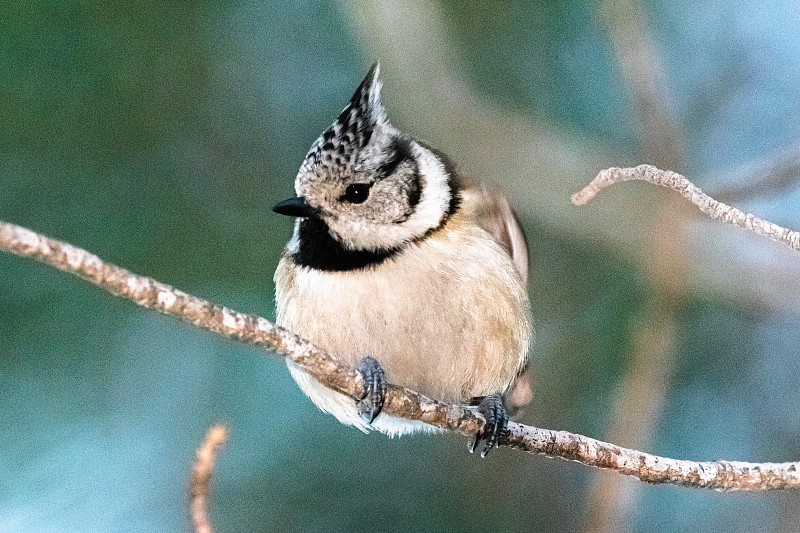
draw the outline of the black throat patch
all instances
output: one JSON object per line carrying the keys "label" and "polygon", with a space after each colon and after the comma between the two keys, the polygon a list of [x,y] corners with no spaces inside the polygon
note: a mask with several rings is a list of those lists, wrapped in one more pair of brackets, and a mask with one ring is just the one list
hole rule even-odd
{"label": "black throat patch", "polygon": [[369,251],[359,250],[348,250],[338,241],[332,237],[326,224],[321,220],[310,218],[306,218],[300,221],[298,250],[290,255],[296,265],[324,271],[349,271],[367,268],[379,265],[392,256],[400,252],[402,248],[394,248],[386,250]]}

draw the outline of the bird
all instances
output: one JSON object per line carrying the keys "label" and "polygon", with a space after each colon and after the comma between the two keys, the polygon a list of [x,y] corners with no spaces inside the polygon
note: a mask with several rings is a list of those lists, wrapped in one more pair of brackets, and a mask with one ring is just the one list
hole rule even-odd
{"label": "bird", "polygon": [[375,62],[337,119],[316,139],[301,164],[294,183],[296,196],[274,205],[275,213],[295,217],[294,231],[275,272],[276,322],[360,370],[365,382],[365,395],[357,400],[327,388],[289,360],[291,375],[314,404],[345,424],[394,436],[437,430],[434,426],[381,413],[388,383],[411,389],[435,399],[477,408],[486,421],[469,448],[473,451],[483,441],[482,457],[498,444],[506,432],[509,416],[507,401],[512,384],[523,402],[530,400],[526,369],[533,330],[527,289],[528,255],[525,237],[505,195],[460,173],[446,155],[390,124],[381,97],[380,65]]}

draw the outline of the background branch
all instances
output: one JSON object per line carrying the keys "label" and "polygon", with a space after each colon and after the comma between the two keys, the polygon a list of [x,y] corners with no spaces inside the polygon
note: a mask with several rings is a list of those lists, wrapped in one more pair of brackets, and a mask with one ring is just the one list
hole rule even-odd
{"label": "background branch", "polygon": [[[621,156],[606,142],[588,142],[545,119],[546,114],[516,112],[491,100],[471,80],[467,66],[475,60],[452,37],[452,17],[442,11],[442,3],[379,1],[367,3],[350,0],[341,4],[368,56],[381,58],[386,98],[392,101],[392,117],[421,138],[436,139],[436,146],[458,163],[461,169],[498,185],[511,197],[526,199],[516,207],[523,220],[537,220],[546,227],[578,240],[588,239],[635,261],[638,268],[647,269],[652,255],[652,229],[662,223],[662,209],[625,209],[643,200],[638,191],[627,191],[595,207],[591,212],[577,212],[563,199],[583,184],[580,179],[627,157],[681,171],[685,160],[684,139],[690,138],[688,130],[675,132],[678,126],[668,103],[670,79],[660,78],[657,35],[652,44],[641,44],[641,31],[648,29],[626,15],[619,23],[627,27],[611,30],[611,43],[619,55],[616,79],[630,81],[629,96],[636,116],[640,150],[636,156]],[[800,263],[779,253],[773,260],[775,267],[752,275],[754,265],[744,256],[731,257],[723,273],[719,268],[720,249],[713,233],[699,232],[692,236],[692,254],[686,257],[687,269],[699,274],[687,279],[688,291],[714,294],[730,300],[781,312],[800,312]],[[604,21],[610,20],[620,7],[611,5],[600,8]],[[520,84],[532,82],[509,79],[504,82],[513,91],[525,91]],[[667,144],[677,151],[665,160],[660,155]],[[511,63],[504,66],[510,73],[526,63]],[[685,226],[691,231],[694,222],[690,218]],[[592,29],[605,29],[605,25],[594,24]],[[474,35],[475,26],[467,26],[467,31]],[[654,60],[656,65],[651,69],[646,62]],[[740,76],[741,67],[733,70]]]}
{"label": "background branch", "polygon": [[759,235],[767,237],[774,241],[783,243],[795,250],[800,252],[800,232],[792,231],[713,199],[683,176],[675,172],[662,170],[650,165],[642,165],[632,168],[610,168],[602,171],[583,189],[572,196],[572,202],[576,205],[583,205],[593,198],[603,189],[616,183],[634,180],[640,180],[670,188],[679,193],[713,219],[720,219],[735,226],[747,229]]}
{"label": "background branch", "polygon": [[194,529],[197,533],[214,533],[208,517],[208,504],[210,484],[216,454],[224,443],[226,436],[225,426],[216,426],[210,428],[203,443],[197,451],[190,486],[190,502],[191,516]]}
{"label": "background branch", "polygon": [[[661,416],[679,364],[679,321],[688,297],[688,282],[692,258],[688,228],[692,223],[691,218],[675,216],[680,198],[669,197],[653,206],[648,226],[651,230],[641,258],[641,270],[647,281],[642,310],[629,346],[620,345],[619,351],[629,357],[610,400],[611,411],[604,433],[611,442],[639,449],[649,448],[659,427]],[[663,69],[662,51],[652,33],[647,10],[641,0],[603,0],[597,4],[624,90],[631,102],[632,117],[638,142],[637,159],[649,161],[663,168],[684,170],[686,158],[685,135],[670,107],[670,85]],[[626,478],[600,475],[593,477],[584,515],[583,533],[612,533],[624,529],[631,513],[638,505],[645,487]]]}
{"label": "background branch", "polygon": [[[290,359],[328,387],[355,398],[362,396],[363,384],[360,374],[296,335],[262,318],[237,312],[211,303],[151,279],[133,274],[122,268],[102,261],[96,256],[84,250],[13,224],[0,222],[0,249],[20,256],[29,257],[85,279],[117,296],[130,300],[145,308],[175,316],[198,327],[242,341],[262,346]],[[501,445],[537,454],[577,461],[586,465],[609,469],[652,483],[667,483],[692,487],[725,490],[751,490],[800,488],[800,462],[782,463],[750,463],[729,461],[699,462],[671,459],[624,448],[572,433],[538,428],[512,422]],[[418,420],[471,437],[482,427],[484,420],[467,408],[438,402],[406,388],[389,386],[384,411],[395,416]]]}
{"label": "background branch", "polygon": [[[712,196],[726,202],[730,201],[775,195],[797,186],[800,181],[800,146],[793,146],[778,153],[772,154],[758,161],[748,163],[737,168],[719,173],[727,176],[724,184],[718,183],[711,192]],[[716,183],[720,177],[716,172],[709,176],[711,182]]]}

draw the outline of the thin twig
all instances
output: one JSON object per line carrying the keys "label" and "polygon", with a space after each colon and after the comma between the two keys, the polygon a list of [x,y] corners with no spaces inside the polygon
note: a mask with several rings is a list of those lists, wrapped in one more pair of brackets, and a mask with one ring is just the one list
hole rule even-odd
{"label": "thin twig", "polygon": [[633,168],[611,168],[601,171],[584,189],[572,195],[572,202],[576,205],[583,205],[593,198],[603,189],[616,183],[634,180],[640,180],[669,188],[681,194],[708,216],[751,231],[757,234],[787,245],[796,251],[800,251],[800,232],[792,231],[715,200],[706,194],[685,177],[672,171],[664,171],[650,165],[641,165]]}
{"label": "thin twig", "polygon": [[[261,318],[220,307],[151,279],[133,274],[81,249],[12,224],[0,222],[0,250],[32,258],[83,278],[118,296],[132,301],[145,308],[175,316],[198,327],[245,342],[260,345],[290,359],[320,382],[337,391],[355,397],[363,396],[363,381],[360,374],[296,335]],[[790,463],[696,462],[664,458],[620,447],[575,434],[510,423],[508,433],[501,445],[532,453],[573,460],[586,465],[610,469],[652,483],[664,483],[721,490],[754,490],[800,488],[800,462]],[[468,408],[442,403],[405,388],[389,386],[384,411],[392,415],[421,421],[471,437],[483,426],[484,420]]]}
{"label": "thin twig", "polygon": [[208,518],[208,512],[207,507],[211,477],[213,471],[215,455],[226,439],[226,430],[223,425],[210,428],[203,443],[197,451],[190,487],[190,504],[192,521],[195,533],[214,533]]}

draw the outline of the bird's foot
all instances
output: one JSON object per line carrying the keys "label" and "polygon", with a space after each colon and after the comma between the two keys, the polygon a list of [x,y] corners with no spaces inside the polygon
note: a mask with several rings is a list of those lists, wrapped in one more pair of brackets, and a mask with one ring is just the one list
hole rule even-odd
{"label": "bird's foot", "polygon": [[356,401],[359,415],[366,423],[371,424],[380,413],[383,407],[387,389],[387,384],[384,371],[379,362],[374,358],[369,356],[360,360],[357,369],[362,375],[364,383],[364,395]]}
{"label": "bird's foot", "polygon": [[483,428],[476,436],[474,443],[471,444],[470,451],[472,454],[477,449],[481,441],[486,441],[481,452],[481,457],[485,457],[494,447],[498,446],[499,440],[506,434],[508,423],[508,413],[500,394],[492,394],[481,398],[477,409],[486,421]]}

